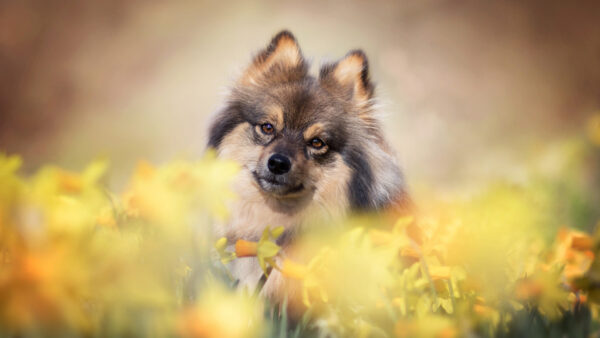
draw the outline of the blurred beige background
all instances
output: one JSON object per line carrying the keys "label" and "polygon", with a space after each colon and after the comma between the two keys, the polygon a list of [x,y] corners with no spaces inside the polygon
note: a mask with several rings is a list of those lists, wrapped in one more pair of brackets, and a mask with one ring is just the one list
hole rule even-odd
{"label": "blurred beige background", "polygon": [[321,62],[342,57],[349,49],[362,48],[367,52],[387,120],[386,127],[410,181],[450,187],[495,177],[518,177],[529,157],[556,140],[580,131],[582,120],[600,107],[600,2],[596,1],[376,1],[229,2],[127,1],[106,0],[88,1],[0,0],[0,150],[24,155],[27,171],[47,162],[78,169],[98,155],[111,158],[113,184],[120,185],[139,158],[158,163],[179,157],[195,158],[204,151],[208,116],[218,107],[224,92],[239,70],[249,62],[252,53],[265,46],[273,34],[283,28],[292,30],[316,70]]}

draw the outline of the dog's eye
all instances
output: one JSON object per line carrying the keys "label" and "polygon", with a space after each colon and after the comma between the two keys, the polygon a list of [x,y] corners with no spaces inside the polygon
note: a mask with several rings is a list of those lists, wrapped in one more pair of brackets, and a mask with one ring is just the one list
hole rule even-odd
{"label": "dog's eye", "polygon": [[264,123],[266,124],[262,124],[261,127],[262,132],[266,134],[272,134],[274,132],[274,128],[272,124],[268,123]]}
{"label": "dog's eye", "polygon": [[324,147],[325,145],[324,141],[319,138],[313,138],[310,142],[310,144],[313,148],[318,149],[320,149]]}

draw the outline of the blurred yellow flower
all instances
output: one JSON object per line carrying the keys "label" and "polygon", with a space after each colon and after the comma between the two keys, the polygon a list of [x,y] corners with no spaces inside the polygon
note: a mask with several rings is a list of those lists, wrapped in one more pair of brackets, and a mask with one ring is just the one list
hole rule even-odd
{"label": "blurred yellow flower", "polygon": [[449,319],[441,316],[430,315],[418,319],[406,320],[401,320],[396,323],[394,331],[396,337],[401,338],[407,337],[430,338],[450,338],[459,336],[459,332],[454,323]]}
{"label": "blurred yellow flower", "polygon": [[259,337],[264,334],[262,314],[262,303],[257,299],[240,292],[229,291],[217,284],[209,284],[203,291],[197,302],[192,306],[182,312],[178,319],[177,326],[177,332],[181,337],[226,338]]}
{"label": "blurred yellow flower", "polygon": [[226,251],[227,246],[228,242],[226,237],[222,237],[218,239],[214,246],[220,258],[221,264],[226,265],[237,257],[241,257],[240,256],[236,256],[236,252],[230,252]]}
{"label": "blurred yellow flower", "polygon": [[591,142],[596,145],[600,147],[600,113],[596,113],[589,118],[587,122],[587,135]]}
{"label": "blurred yellow flower", "polygon": [[514,292],[517,300],[531,303],[539,308],[540,312],[551,319],[556,319],[569,307],[569,303],[568,299],[569,293],[560,282],[560,271],[557,270],[553,271],[539,271],[534,275],[520,280],[516,283]]}

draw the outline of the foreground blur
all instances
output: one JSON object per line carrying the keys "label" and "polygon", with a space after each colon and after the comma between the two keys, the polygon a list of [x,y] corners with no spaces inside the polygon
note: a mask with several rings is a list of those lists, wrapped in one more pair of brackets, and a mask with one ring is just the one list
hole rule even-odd
{"label": "foreground blur", "polygon": [[[229,191],[229,182],[238,170],[235,164],[216,160],[210,152],[199,162],[174,161],[158,168],[141,161],[123,192],[117,195],[105,188],[107,161],[97,160],[78,173],[47,165],[28,178],[19,175],[20,157],[0,155],[0,334],[22,336],[147,336],[230,337],[328,334],[344,336],[399,336],[447,337],[469,335],[546,335],[573,332],[586,335],[600,323],[598,315],[600,262],[596,261],[600,247],[600,236],[573,229],[599,219],[599,209],[583,173],[598,166],[600,125],[595,116],[590,120],[584,137],[569,139],[548,147],[544,156],[532,163],[526,179],[519,185],[490,181],[488,189],[469,199],[458,196],[439,198],[434,191],[417,197],[421,211],[418,216],[390,220],[376,215],[359,215],[317,227],[297,243],[294,257],[283,257],[274,241],[281,233],[281,228],[267,228],[260,242],[239,241],[233,245],[211,235],[212,220],[227,218],[226,202],[234,197]],[[231,260],[255,255],[267,273],[277,268],[290,283],[289,296],[269,303],[254,294],[256,290],[236,290],[225,266]],[[422,230],[419,240],[409,234],[408,228],[416,222]]]}

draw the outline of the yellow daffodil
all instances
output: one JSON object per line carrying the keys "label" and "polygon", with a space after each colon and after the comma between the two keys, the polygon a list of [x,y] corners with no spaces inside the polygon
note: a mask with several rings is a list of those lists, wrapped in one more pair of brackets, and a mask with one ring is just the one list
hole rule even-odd
{"label": "yellow daffodil", "polygon": [[227,246],[228,242],[226,237],[222,237],[214,245],[217,252],[220,258],[221,264],[226,265],[233,260],[238,257],[235,252],[230,252],[226,251]]}
{"label": "yellow daffodil", "polygon": [[268,266],[274,267],[276,264],[275,258],[281,249],[282,248],[273,242],[283,233],[284,229],[283,227],[278,227],[272,230],[267,226],[258,242],[253,242],[240,239],[235,244],[235,253],[237,257],[245,257],[256,256],[260,266],[267,277],[268,275]]}
{"label": "yellow daffodil", "polygon": [[262,311],[262,304],[259,300],[242,293],[230,291],[217,284],[209,284],[205,288],[197,301],[191,306],[183,310],[177,321],[177,332],[181,337],[226,338],[259,337],[263,335]]}

